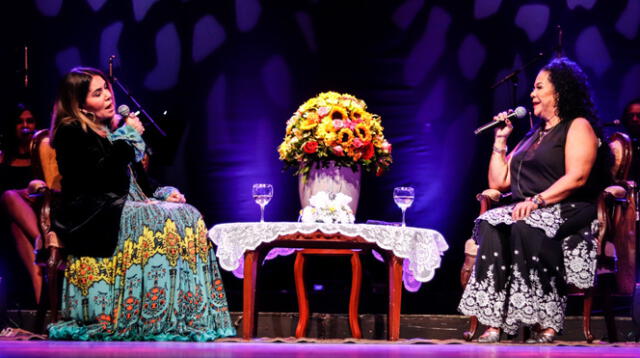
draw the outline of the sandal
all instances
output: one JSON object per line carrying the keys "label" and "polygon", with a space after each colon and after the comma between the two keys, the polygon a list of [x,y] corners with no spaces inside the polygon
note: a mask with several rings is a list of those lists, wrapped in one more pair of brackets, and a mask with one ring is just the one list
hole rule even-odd
{"label": "sandal", "polygon": [[533,344],[541,343],[542,344],[546,344],[553,343],[555,339],[556,333],[553,331],[550,332],[546,331],[532,331],[532,336],[526,342],[526,343]]}
{"label": "sandal", "polygon": [[498,343],[500,340],[500,333],[501,333],[498,329],[497,331],[493,330],[486,330],[478,339],[478,343]]}

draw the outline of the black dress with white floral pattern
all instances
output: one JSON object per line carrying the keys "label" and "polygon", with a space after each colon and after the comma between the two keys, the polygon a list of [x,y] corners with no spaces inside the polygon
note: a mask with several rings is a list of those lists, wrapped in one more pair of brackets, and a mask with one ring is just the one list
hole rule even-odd
{"label": "black dress with white floral pattern", "polygon": [[[597,225],[595,200],[599,192],[600,180],[592,179],[597,174],[593,171],[587,184],[562,202],[534,210],[527,218],[515,222],[511,217],[515,204],[489,210],[476,219],[473,236],[479,246],[475,267],[459,305],[459,310],[462,314],[477,316],[480,322],[489,326],[502,328],[507,334],[515,334],[520,326],[538,324],[543,328],[562,329],[566,302],[566,290],[568,284],[583,288],[592,287],[595,278]],[[565,174],[565,144],[567,132],[572,121],[562,121],[542,137],[540,128],[533,130],[521,143],[513,156],[510,167],[512,196],[516,203],[545,190]]]}

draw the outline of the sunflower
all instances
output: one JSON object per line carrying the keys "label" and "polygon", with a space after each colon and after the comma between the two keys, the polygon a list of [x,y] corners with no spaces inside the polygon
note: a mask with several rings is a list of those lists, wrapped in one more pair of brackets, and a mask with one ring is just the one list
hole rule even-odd
{"label": "sunflower", "polygon": [[333,106],[328,116],[331,120],[347,120],[349,117],[347,113],[346,109],[337,106]]}
{"label": "sunflower", "polygon": [[358,121],[356,122],[362,121],[364,116],[366,112],[361,109],[356,107],[351,110],[350,117],[352,121]]}
{"label": "sunflower", "polygon": [[366,124],[362,123],[360,123],[356,126],[355,131],[355,133],[359,139],[360,138],[364,143],[368,143],[371,141],[372,137],[371,132],[369,128]]}
{"label": "sunflower", "polygon": [[354,135],[352,131],[348,128],[342,128],[339,132],[338,134],[337,143],[341,144],[344,148],[346,148],[350,146],[354,138]]}

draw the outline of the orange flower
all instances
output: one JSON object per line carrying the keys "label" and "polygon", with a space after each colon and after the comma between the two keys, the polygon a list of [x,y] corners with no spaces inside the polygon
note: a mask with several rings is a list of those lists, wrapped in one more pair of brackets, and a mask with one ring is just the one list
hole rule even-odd
{"label": "orange flower", "polygon": [[303,130],[309,130],[317,126],[320,121],[320,119],[318,115],[314,112],[311,112],[307,114],[307,116],[302,123],[300,127]]}

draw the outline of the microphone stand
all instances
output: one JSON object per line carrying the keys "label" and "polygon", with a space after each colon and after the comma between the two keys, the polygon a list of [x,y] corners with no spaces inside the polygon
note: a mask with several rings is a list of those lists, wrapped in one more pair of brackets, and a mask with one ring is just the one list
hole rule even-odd
{"label": "microphone stand", "polygon": [[23,79],[24,87],[26,90],[29,86],[29,61],[28,59],[29,51],[28,47],[25,43],[24,50],[24,72]]}
{"label": "microphone stand", "polygon": [[117,56],[111,55],[108,59],[108,68],[109,72],[108,74],[111,81],[114,84],[123,92],[136,107],[148,120],[156,129],[162,136],[166,137],[167,135],[159,126],[147,112],[142,106],[133,96],[121,82],[113,74],[113,60]]}
{"label": "microphone stand", "polygon": [[504,77],[491,86],[490,89],[495,89],[504,83],[510,81],[512,85],[511,87],[512,89],[511,93],[512,97],[512,104],[514,108],[517,106],[517,90],[519,83],[518,75],[527,68],[536,62],[545,55],[541,52],[519,68],[508,74]]}
{"label": "microphone stand", "polygon": [[557,58],[564,57],[563,44],[563,31],[560,25],[556,25],[557,35],[557,42],[554,50],[556,59]]}

